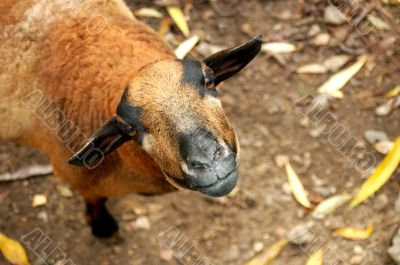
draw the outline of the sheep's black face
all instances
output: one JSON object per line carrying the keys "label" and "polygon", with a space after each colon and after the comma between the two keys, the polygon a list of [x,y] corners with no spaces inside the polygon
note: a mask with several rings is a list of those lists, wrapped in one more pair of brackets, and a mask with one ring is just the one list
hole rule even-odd
{"label": "sheep's black face", "polygon": [[[125,141],[132,139],[146,151],[159,165],[165,174],[168,181],[179,188],[184,188],[198,191],[208,196],[222,196],[228,194],[235,186],[238,177],[237,164],[239,146],[237,138],[225,115],[215,87],[222,81],[237,73],[257,55],[261,47],[261,38],[257,37],[244,45],[218,53],[207,58],[201,62],[193,60],[169,60],[156,62],[143,67],[130,83],[125,91],[117,110],[117,115],[104,127],[95,134],[89,142],[93,144],[105,153],[109,153]],[[80,164],[79,158],[85,150],[84,148],[71,159],[71,163]]]}

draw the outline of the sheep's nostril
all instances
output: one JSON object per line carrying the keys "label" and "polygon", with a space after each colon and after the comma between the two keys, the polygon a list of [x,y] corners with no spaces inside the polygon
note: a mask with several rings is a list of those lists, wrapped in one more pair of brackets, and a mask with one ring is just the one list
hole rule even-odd
{"label": "sheep's nostril", "polygon": [[223,154],[223,150],[220,146],[220,148],[218,148],[214,154],[214,160],[218,160]]}

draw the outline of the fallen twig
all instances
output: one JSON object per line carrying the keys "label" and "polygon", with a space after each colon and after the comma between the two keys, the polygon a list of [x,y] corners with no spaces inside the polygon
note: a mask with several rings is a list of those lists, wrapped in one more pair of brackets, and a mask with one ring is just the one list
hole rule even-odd
{"label": "fallen twig", "polygon": [[9,172],[1,174],[0,175],[0,182],[13,181],[18,180],[22,180],[30,178],[36,176],[42,176],[51,174],[53,171],[53,169],[51,165],[32,165],[34,166],[30,166],[23,168],[20,169],[15,172],[9,173]]}

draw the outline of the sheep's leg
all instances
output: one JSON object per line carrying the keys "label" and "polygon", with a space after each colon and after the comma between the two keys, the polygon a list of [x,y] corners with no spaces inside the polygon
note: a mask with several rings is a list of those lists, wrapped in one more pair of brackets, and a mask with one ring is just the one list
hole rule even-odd
{"label": "sheep's leg", "polygon": [[111,236],[118,231],[118,225],[115,219],[111,215],[108,211],[105,205],[107,199],[105,198],[94,200],[86,200],[86,215],[88,224],[91,226],[92,234],[97,237],[101,237],[103,238]]}

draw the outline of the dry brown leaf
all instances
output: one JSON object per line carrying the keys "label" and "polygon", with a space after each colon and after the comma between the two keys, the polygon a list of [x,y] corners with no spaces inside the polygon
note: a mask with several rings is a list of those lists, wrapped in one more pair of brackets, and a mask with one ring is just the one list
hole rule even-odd
{"label": "dry brown leaf", "polygon": [[309,64],[299,67],[296,71],[297,73],[302,74],[322,74],[327,73],[327,69],[322,65],[321,64],[313,63],[314,64]]}
{"label": "dry brown leaf", "polygon": [[175,49],[175,54],[178,59],[183,59],[186,57],[199,41],[200,39],[198,35],[194,35],[183,42]]}
{"label": "dry brown leaf", "polygon": [[163,18],[163,14],[157,10],[153,8],[148,8],[144,7],[146,8],[141,8],[138,10],[134,12],[135,16],[143,17],[154,18]]}
{"label": "dry brown leaf", "polygon": [[0,233],[0,249],[5,259],[14,265],[29,265],[29,263],[27,255],[23,247],[22,246],[19,242],[9,238],[4,235],[4,234]]}
{"label": "dry brown leaf", "polygon": [[31,177],[38,176],[47,175],[52,173],[53,169],[51,165],[33,165],[22,168],[19,169],[15,172],[0,174],[0,182],[3,181],[9,181],[26,179]]}
{"label": "dry brown leaf", "polygon": [[290,43],[284,42],[269,42],[271,43],[266,43],[262,45],[262,51],[273,54],[288,53],[292,53],[296,51],[297,49],[298,48],[294,45]]}
{"label": "dry brown leaf", "polygon": [[381,105],[376,108],[375,111],[376,115],[381,116],[385,116],[389,114],[393,111],[400,106],[400,95],[396,95],[398,96],[389,99],[388,101]]}
{"label": "dry brown leaf", "polygon": [[285,166],[286,172],[291,189],[291,191],[296,200],[303,206],[307,208],[312,208],[312,205],[308,199],[307,194],[302,183],[290,164],[288,160],[285,164]]}
{"label": "dry brown leaf", "polygon": [[172,24],[172,22],[170,18],[169,17],[165,17],[161,20],[160,25],[158,31],[159,35],[163,37],[168,33]]}
{"label": "dry brown leaf", "polygon": [[375,170],[362,185],[360,189],[355,197],[350,204],[350,208],[352,208],[363,202],[367,199],[382,187],[388,180],[392,175],[397,168],[400,162],[400,137],[396,139],[396,140],[394,145],[392,149],[382,162],[377,166]]}
{"label": "dry brown leaf", "polygon": [[284,239],[282,239],[270,247],[266,249],[248,261],[245,265],[268,265],[276,259],[279,255],[285,246],[287,245],[288,241]]}
{"label": "dry brown leaf", "polygon": [[400,0],[384,0],[382,1],[386,4],[400,4]]}
{"label": "dry brown leaf", "polygon": [[330,34],[326,33],[321,33],[316,36],[315,37],[311,42],[312,45],[317,46],[326,46],[330,43],[331,39],[331,38]]}
{"label": "dry brown leaf", "polygon": [[364,240],[369,238],[370,237],[374,230],[372,225],[369,225],[366,229],[362,229],[358,228],[348,227],[337,229],[335,232],[335,234],[344,238],[352,240]]}
{"label": "dry brown leaf", "polygon": [[391,97],[395,97],[395,96],[399,95],[400,91],[400,84],[398,85],[386,94],[385,96],[389,98]]}
{"label": "dry brown leaf", "polygon": [[368,57],[365,55],[359,57],[358,61],[351,66],[333,75],[324,83],[318,88],[318,92],[322,94],[323,93],[327,93],[335,97],[339,98],[343,98],[343,91],[339,91],[354,77],[367,61]]}
{"label": "dry brown leaf", "polygon": [[387,155],[392,149],[394,145],[394,142],[386,140],[381,140],[383,141],[380,141],[375,144],[374,143],[374,148],[380,153],[384,155]]}
{"label": "dry brown leaf", "polygon": [[380,30],[390,30],[390,26],[384,21],[381,19],[377,17],[372,15],[368,15],[367,17],[370,23],[376,28]]}
{"label": "dry brown leaf", "polygon": [[347,202],[352,198],[349,194],[342,194],[340,195],[335,195],[321,202],[314,210],[312,214],[313,217],[318,218],[322,218],[332,213],[338,208]]}
{"label": "dry brown leaf", "polygon": [[341,68],[348,62],[350,61],[351,57],[347,55],[335,55],[330,57],[323,62],[323,65],[328,71],[335,72],[339,70]]}
{"label": "dry brown leaf", "polygon": [[340,25],[346,22],[347,20],[346,15],[337,7],[332,4],[331,5],[327,5],[324,10],[324,22],[334,25]]}
{"label": "dry brown leaf", "polygon": [[70,188],[64,185],[57,185],[56,187],[58,192],[62,197],[69,198],[73,196],[73,193]]}
{"label": "dry brown leaf", "polygon": [[9,194],[10,191],[8,190],[0,190],[0,204],[6,199]]}
{"label": "dry brown leaf", "polygon": [[169,6],[171,7],[167,7],[167,11],[177,26],[184,35],[185,37],[189,37],[190,33],[189,27],[186,20],[185,16],[181,8],[176,6]]}
{"label": "dry brown leaf", "polygon": [[317,251],[312,254],[309,258],[306,263],[306,265],[323,265],[323,249],[318,249]]}
{"label": "dry brown leaf", "polygon": [[196,46],[196,51],[201,55],[204,57],[207,57],[211,55],[221,51],[227,48],[227,47],[215,45],[202,41],[199,45]]}

